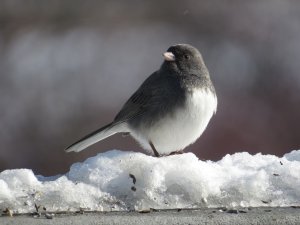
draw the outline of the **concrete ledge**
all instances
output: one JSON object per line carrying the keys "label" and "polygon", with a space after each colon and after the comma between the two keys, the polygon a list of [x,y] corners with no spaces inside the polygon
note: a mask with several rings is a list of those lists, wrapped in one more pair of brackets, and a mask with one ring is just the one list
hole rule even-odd
{"label": "concrete ledge", "polygon": [[206,209],[188,210],[182,210],[144,211],[143,213],[139,212],[96,212],[80,214],[79,213],[59,214],[55,214],[52,219],[48,219],[43,215],[35,218],[31,215],[17,215],[12,217],[6,216],[0,216],[0,225],[9,225],[20,224],[24,225],[49,224],[63,225],[72,224],[98,225],[111,224],[128,224],[132,225],[161,224],[195,224],[218,225],[218,224],[227,225],[241,224],[274,225],[279,224],[300,225],[300,208],[294,207],[287,207],[285,208],[255,208],[235,210]]}

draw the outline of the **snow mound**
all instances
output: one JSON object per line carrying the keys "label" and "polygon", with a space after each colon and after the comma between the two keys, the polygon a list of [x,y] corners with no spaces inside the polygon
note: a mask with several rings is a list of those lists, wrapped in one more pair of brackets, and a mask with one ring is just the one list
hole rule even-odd
{"label": "snow mound", "polygon": [[289,153],[280,158],[272,155],[264,155],[260,154],[252,155],[245,152],[226,156],[221,160],[217,162],[199,160],[193,153],[157,158],[140,153],[113,150],[90,158],[83,162],[73,164],[67,174],[51,177],[35,176],[31,170],[25,169],[6,170],[0,173],[0,209],[9,208],[18,213],[35,212],[35,205],[44,207],[49,211],[75,211],[80,209],[105,211],[118,210],[139,210],[153,208],[165,209],[170,208],[219,207],[236,207],[283,206],[300,205],[300,150]]}

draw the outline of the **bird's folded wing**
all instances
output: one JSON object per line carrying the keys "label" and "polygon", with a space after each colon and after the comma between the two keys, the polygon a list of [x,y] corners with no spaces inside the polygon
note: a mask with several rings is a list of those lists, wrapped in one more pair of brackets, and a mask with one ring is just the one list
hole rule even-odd
{"label": "bird's folded wing", "polygon": [[163,79],[157,79],[159,75],[156,72],[146,79],[144,83],[140,87],[129,99],[124,105],[120,111],[115,117],[114,122],[128,121],[129,120],[142,115],[146,112],[149,112],[149,107],[153,108],[158,107],[162,104],[164,96],[165,88],[164,84],[161,83]]}

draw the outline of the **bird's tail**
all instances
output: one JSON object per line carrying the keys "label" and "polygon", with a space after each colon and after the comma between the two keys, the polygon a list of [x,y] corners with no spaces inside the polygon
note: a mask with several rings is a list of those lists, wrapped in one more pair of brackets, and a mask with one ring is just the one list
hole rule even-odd
{"label": "bird's tail", "polygon": [[70,152],[75,151],[73,152],[78,152],[83,150],[91,145],[95,144],[95,143],[104,139],[114,134],[122,132],[128,132],[127,126],[123,123],[115,123],[113,122],[97,130],[82,138],[76,142],[69,146],[65,149],[66,152]]}

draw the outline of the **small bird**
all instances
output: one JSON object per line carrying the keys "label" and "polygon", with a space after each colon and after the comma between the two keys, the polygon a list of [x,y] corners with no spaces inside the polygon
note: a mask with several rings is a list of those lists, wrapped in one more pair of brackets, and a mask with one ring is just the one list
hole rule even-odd
{"label": "small bird", "polygon": [[140,143],[143,148],[157,157],[183,153],[183,149],[197,140],[206,128],[212,116],[216,113],[217,105],[217,96],[206,66],[199,51],[194,47],[188,44],[178,44],[170,47],[163,55],[164,61],[159,70],[150,75],[124,105],[113,121],[107,125],[95,131],[76,142],[65,149],[68,152],[78,152],[97,142],[117,133],[129,134]]}

